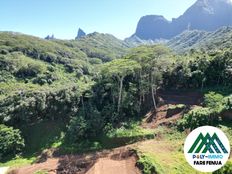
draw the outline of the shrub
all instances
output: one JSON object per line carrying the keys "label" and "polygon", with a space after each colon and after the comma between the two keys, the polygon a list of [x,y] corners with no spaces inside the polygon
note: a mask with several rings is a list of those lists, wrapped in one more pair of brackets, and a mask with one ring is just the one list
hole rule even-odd
{"label": "shrub", "polygon": [[67,136],[66,137],[69,142],[74,143],[75,143],[86,138],[91,138],[95,137],[101,133],[102,133],[105,122],[104,118],[103,118],[98,110],[94,107],[90,106],[87,104],[85,106],[81,108],[76,116],[72,118],[71,119],[68,126]]}
{"label": "shrub", "polygon": [[56,80],[58,80],[58,77],[56,75],[49,73],[45,73],[47,74],[40,75],[34,79],[33,78],[33,83],[37,83],[38,84],[43,85],[47,83],[47,84],[51,84]]}
{"label": "shrub", "polygon": [[232,110],[232,96],[230,96],[225,98],[224,99],[222,103],[223,109],[223,111],[229,110]]}
{"label": "shrub", "polygon": [[97,58],[91,58],[90,60],[89,58],[89,63],[92,64],[102,64],[102,60]]}
{"label": "shrub", "polygon": [[86,137],[87,129],[87,124],[86,120],[82,117],[75,117],[71,118],[68,128],[67,133],[67,138],[69,141],[75,143],[73,142],[78,142],[78,140],[82,140]]}
{"label": "shrub", "polygon": [[59,119],[68,118],[68,116],[72,116],[76,115],[78,110],[79,105],[80,94],[76,86],[69,86],[47,91],[25,91],[23,90],[16,94],[0,100],[0,122],[7,124],[13,125],[17,125],[27,123],[34,123],[44,119],[55,120]]}
{"label": "shrub", "polygon": [[137,163],[138,168],[141,170],[142,170],[143,174],[151,174],[158,173],[156,167],[155,168],[156,164],[155,161],[152,156],[145,154],[142,155],[141,154]]}
{"label": "shrub", "polygon": [[25,145],[24,143],[24,139],[21,137],[21,133],[20,130],[16,129],[11,128],[13,127],[8,127],[4,125],[0,125],[0,158],[6,155],[10,155],[10,154],[14,155],[20,152],[21,152]]}
{"label": "shrub", "polygon": [[189,128],[190,129],[192,130],[198,127],[206,125],[213,125],[217,124],[219,120],[218,113],[215,111],[211,109],[207,108],[202,108],[198,107],[186,114],[184,116],[177,124],[177,125],[180,130],[184,130]]}
{"label": "shrub", "polygon": [[208,107],[217,109],[215,108],[218,108],[224,97],[220,94],[214,92],[210,92],[204,96],[204,104]]}
{"label": "shrub", "polygon": [[227,162],[225,166],[224,166],[220,169],[212,173],[215,174],[231,174],[232,172],[232,161],[228,161],[230,162]]}
{"label": "shrub", "polygon": [[35,63],[29,63],[27,64],[26,64],[19,68],[20,69],[16,72],[16,76],[20,78],[31,77],[35,77],[40,73],[42,72],[44,67],[42,67],[42,65]]}

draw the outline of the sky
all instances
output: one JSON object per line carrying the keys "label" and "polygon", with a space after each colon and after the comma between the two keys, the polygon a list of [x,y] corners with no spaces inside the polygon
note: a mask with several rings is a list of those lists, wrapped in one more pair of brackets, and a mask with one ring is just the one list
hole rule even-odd
{"label": "sky", "polygon": [[41,37],[43,38],[48,35],[54,34],[56,38],[63,39],[74,39],[77,34],[78,28],[82,28],[87,33],[98,32],[105,33],[109,33],[121,39],[131,36],[135,32],[137,23],[142,16],[151,14],[162,15],[169,20],[177,17],[183,14],[185,10],[193,4],[197,0],[0,0],[0,31],[14,31]]}

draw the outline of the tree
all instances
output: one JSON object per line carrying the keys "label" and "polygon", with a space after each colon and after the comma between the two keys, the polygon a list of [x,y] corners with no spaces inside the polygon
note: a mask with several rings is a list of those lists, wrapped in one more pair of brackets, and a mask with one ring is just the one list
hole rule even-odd
{"label": "tree", "polygon": [[140,65],[135,61],[127,59],[117,59],[105,64],[102,68],[102,75],[105,76],[112,78],[112,77],[116,79],[119,84],[118,95],[118,104],[117,109],[118,113],[119,113],[121,105],[122,98],[123,82],[125,77],[129,75],[134,74],[136,70],[140,69]]}
{"label": "tree", "polygon": [[7,155],[11,154],[14,155],[19,152],[21,152],[25,145],[24,144],[24,140],[21,136],[21,134],[20,130],[16,129],[11,128],[13,127],[8,127],[4,125],[0,125],[0,160],[1,158],[1,157]]}
{"label": "tree", "polygon": [[155,109],[156,109],[156,103],[155,99],[156,91],[160,86],[162,83],[162,79],[163,73],[167,70],[169,65],[171,64],[170,61],[170,57],[172,57],[170,50],[168,48],[161,45],[154,45],[156,46],[151,46],[147,47],[143,46],[136,48],[132,52],[133,54],[129,56],[129,59],[135,60],[136,61],[140,64],[141,68],[139,72],[139,79],[140,103],[142,103],[142,97],[144,101],[144,95],[147,93],[151,94],[151,98]]}
{"label": "tree", "polygon": [[151,88],[151,92],[153,103],[155,110],[157,109],[157,106],[155,98],[156,94],[156,92],[159,86],[161,85],[162,81],[162,74],[157,67],[156,68],[155,66],[151,72],[151,82],[150,80]]}

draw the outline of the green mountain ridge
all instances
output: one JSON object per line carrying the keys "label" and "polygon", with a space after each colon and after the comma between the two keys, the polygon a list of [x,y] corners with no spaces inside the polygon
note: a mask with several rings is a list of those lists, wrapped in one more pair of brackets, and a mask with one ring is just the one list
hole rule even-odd
{"label": "green mountain ridge", "polygon": [[223,27],[213,32],[210,32],[195,30],[186,31],[175,37],[170,40],[167,44],[167,46],[171,48],[177,52],[186,52],[192,49],[194,49],[199,50],[199,49],[207,51],[214,50],[221,50],[229,48],[231,48],[232,40],[231,42],[232,36],[232,27]]}
{"label": "green mountain ridge", "polygon": [[[199,126],[208,125],[218,126],[223,125],[226,129],[226,133],[230,134],[231,124],[227,125],[223,122],[232,119],[224,113],[231,112],[232,105],[231,88],[232,71],[231,28],[225,27],[212,33],[201,31],[188,31],[173,39],[171,47],[187,54],[177,54],[164,44],[136,46],[128,42],[120,40],[109,34],[92,33],[75,40],[62,40],[54,39],[48,40],[13,32],[0,32],[0,140],[0,165],[21,165],[20,162],[27,164],[33,161],[27,157],[39,159],[42,150],[55,148],[59,153],[64,154],[103,150],[107,148],[118,147],[146,139],[153,139],[151,144],[147,141],[144,146],[140,146],[142,154],[138,153],[143,172],[150,174],[154,171],[158,173],[181,173],[191,173],[192,169],[186,162],[181,150],[186,134],[186,129],[192,130]],[[152,130],[140,126],[145,122],[144,116],[148,113],[152,114],[151,124],[156,124],[159,117],[154,111],[161,110],[166,101],[176,105],[167,106],[167,116],[164,121],[168,118],[168,110],[185,109],[180,113],[181,117],[173,122],[161,124],[170,131],[170,135],[164,132],[158,133],[159,127]],[[188,107],[189,103],[175,98],[183,96],[188,100],[196,96],[200,100],[197,108]],[[170,100],[160,99],[160,92],[167,95]],[[177,146],[170,146],[172,140],[168,138],[176,139]],[[164,142],[159,146],[157,142],[163,137]],[[163,150],[162,155],[156,155],[162,146]],[[141,42],[138,38],[134,38],[136,42]],[[173,152],[166,161],[169,152]],[[168,161],[172,161],[176,159],[170,166]],[[217,51],[211,55],[209,51]],[[14,158],[18,153],[22,155]],[[152,150],[145,149],[150,146]],[[146,153],[150,158],[146,159]]]}
{"label": "green mountain ridge", "polygon": [[75,49],[79,49],[85,53],[89,58],[96,58],[100,59],[104,62],[106,62],[112,60],[116,58],[120,58],[128,52],[128,49],[132,47],[133,46],[117,38],[110,34],[106,34],[95,32],[90,34],[89,34],[80,38],[76,40],[56,40],[55,42],[64,44],[65,45],[71,48]]}

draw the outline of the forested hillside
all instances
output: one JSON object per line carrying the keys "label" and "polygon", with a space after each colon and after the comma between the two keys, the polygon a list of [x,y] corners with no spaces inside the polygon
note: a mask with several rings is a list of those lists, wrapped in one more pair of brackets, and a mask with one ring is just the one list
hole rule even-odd
{"label": "forested hillside", "polygon": [[[151,144],[147,141],[133,149],[137,154],[139,159],[137,165],[144,174],[159,173],[167,173],[171,171],[188,173],[194,172],[183,159],[182,147],[187,131],[203,125],[221,126],[232,140],[231,128],[232,94],[231,86],[232,74],[232,53],[230,39],[231,35],[230,28],[224,28],[213,33],[195,31],[184,33],[168,43],[173,49],[190,50],[181,55],[177,54],[165,45],[141,46],[134,48],[110,35],[105,35],[97,33],[90,34],[74,41],[62,40],[46,40],[17,33],[5,32],[0,32],[0,152],[1,165],[22,165],[26,163],[39,162],[44,160],[44,155],[52,151],[55,155],[60,154],[81,153],[111,148],[118,147],[144,140],[150,139]],[[157,155],[158,141],[162,144],[163,152],[171,162],[174,156],[177,163],[183,163],[184,167],[166,163],[162,155]],[[60,166],[60,170],[73,167],[65,163],[65,167]],[[166,154],[171,147],[175,153],[171,155]],[[228,162],[227,171],[231,171],[231,163]],[[79,166],[74,171],[76,172],[84,167]],[[178,146],[171,146],[173,140]],[[154,151],[148,148],[154,146]],[[196,47],[196,51],[191,49]]]}
{"label": "forested hillside", "polygon": [[204,51],[218,51],[220,50],[231,49],[232,28],[232,27],[223,27],[215,31],[211,32],[210,32],[195,30],[186,31],[177,36],[173,38],[167,43],[168,47],[169,47],[178,52],[182,53],[186,51],[190,51],[192,49]]}
{"label": "forested hillside", "polygon": [[64,45],[77,50],[82,50],[87,56],[91,58],[90,62],[91,61],[97,61],[97,59],[99,59],[104,62],[106,62],[112,60],[116,58],[119,58],[126,54],[128,50],[132,45],[123,41],[118,39],[112,35],[108,34],[104,34],[95,32],[90,34],[89,34],[76,40],[68,41],[64,41],[60,40],[55,42],[64,44]]}

